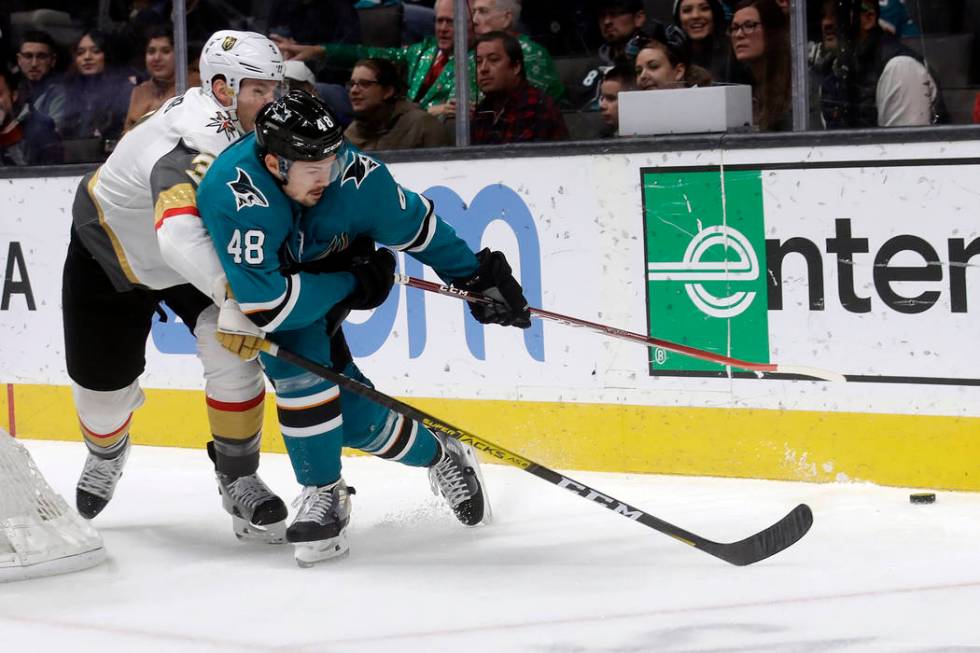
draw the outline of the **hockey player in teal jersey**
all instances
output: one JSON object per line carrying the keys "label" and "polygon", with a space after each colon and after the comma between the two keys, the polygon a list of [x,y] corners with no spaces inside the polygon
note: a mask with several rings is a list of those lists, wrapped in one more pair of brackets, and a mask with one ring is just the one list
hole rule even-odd
{"label": "hockey player in teal jersey", "polygon": [[[256,132],[227,149],[214,163],[198,190],[198,206],[226,273],[230,292],[221,309],[217,329],[223,345],[244,358],[255,357],[261,337],[368,384],[353,362],[339,326],[350,310],[374,309],[385,300],[393,284],[396,259],[388,248],[375,249],[374,242],[407,253],[433,268],[444,281],[494,297],[495,305],[469,305],[477,321],[527,328],[531,324],[527,302],[502,253],[485,249],[476,255],[434,211],[430,200],[397,184],[385,166],[344,141],[341,128],[326,106],[306,93],[295,91],[266,106],[256,119]],[[442,494],[462,524],[473,525],[490,520],[491,510],[473,448],[427,428],[299,368],[262,353],[261,361],[276,390],[280,425],[297,480],[303,487],[297,515],[287,530],[287,539],[296,545],[296,561],[303,566],[346,553],[351,493],[341,476],[341,447],[347,446],[408,465],[428,468],[433,490]]]}

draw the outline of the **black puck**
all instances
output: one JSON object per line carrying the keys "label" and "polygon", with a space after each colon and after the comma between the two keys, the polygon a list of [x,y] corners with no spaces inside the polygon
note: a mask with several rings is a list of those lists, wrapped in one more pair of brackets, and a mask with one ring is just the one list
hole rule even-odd
{"label": "black puck", "polygon": [[936,502],[936,495],[933,493],[915,493],[910,495],[910,502],[914,504],[930,504]]}

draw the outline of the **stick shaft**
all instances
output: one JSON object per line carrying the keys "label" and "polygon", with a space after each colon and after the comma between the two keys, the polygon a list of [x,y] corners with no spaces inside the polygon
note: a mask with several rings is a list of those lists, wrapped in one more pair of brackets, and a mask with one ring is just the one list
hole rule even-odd
{"label": "stick shaft", "polygon": [[[802,366],[783,366],[773,363],[761,363],[742,360],[677,343],[537,308],[530,307],[529,312],[535,317],[574,327],[582,328],[607,335],[614,338],[652,347],[656,347],[698,359],[747,370],[764,373],[783,373],[810,376],[830,381],[842,382],[846,380],[842,375],[821,369]],[[481,294],[396,273],[396,283],[401,285],[456,298],[475,303],[492,303],[493,300]]]}
{"label": "stick shaft", "polygon": [[812,519],[809,508],[802,504],[776,524],[761,532],[739,542],[728,544],[714,542],[670,523],[594,489],[465,430],[454,426],[410,405],[354,380],[266,340],[261,348],[269,354],[335,383],[346,390],[364,397],[420,423],[426,427],[470,445],[497,461],[519,468],[552,484],[572,491],[579,496],[734,565],[746,565],[766,558],[784,549],[799,540],[809,529]]}

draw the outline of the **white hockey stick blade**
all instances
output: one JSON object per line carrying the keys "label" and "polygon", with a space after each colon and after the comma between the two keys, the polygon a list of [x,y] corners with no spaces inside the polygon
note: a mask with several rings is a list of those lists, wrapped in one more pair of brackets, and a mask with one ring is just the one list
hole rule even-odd
{"label": "white hockey stick blade", "polygon": [[807,366],[791,365],[783,365],[781,364],[777,366],[777,373],[807,376],[831,382],[837,382],[844,383],[848,381],[843,374],[827,370]]}

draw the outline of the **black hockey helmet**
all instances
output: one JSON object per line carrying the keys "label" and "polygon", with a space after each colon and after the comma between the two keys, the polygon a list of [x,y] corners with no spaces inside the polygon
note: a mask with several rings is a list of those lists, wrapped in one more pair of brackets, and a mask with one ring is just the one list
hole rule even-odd
{"label": "black hockey helmet", "polygon": [[255,123],[256,138],[261,152],[274,154],[291,161],[319,161],[338,153],[344,143],[343,129],[338,120],[323,101],[302,90],[293,90],[260,110]]}

